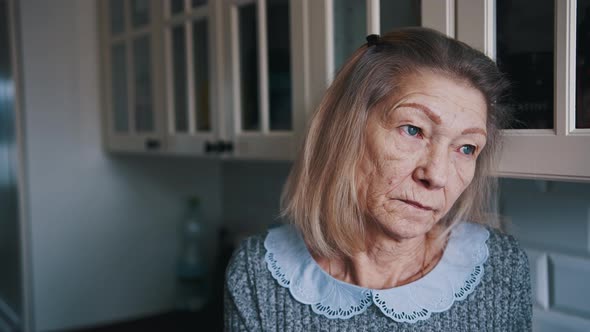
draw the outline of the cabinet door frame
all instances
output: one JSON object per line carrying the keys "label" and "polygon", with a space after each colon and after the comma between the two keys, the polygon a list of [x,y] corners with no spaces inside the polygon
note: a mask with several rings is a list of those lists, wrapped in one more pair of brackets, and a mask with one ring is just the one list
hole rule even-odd
{"label": "cabinet door frame", "polygon": [[[336,71],[334,58],[334,2],[339,0],[316,0],[309,4],[307,14],[311,19],[312,28],[314,32],[310,39],[312,53],[310,58],[314,60],[311,73],[312,77],[310,81],[311,87],[313,104],[317,105],[321,96],[333,79]],[[451,37],[455,36],[455,0],[421,0],[421,26],[431,28],[441,32]],[[380,0],[364,0],[366,5],[366,35],[380,33]]]}
{"label": "cabinet door frame", "polygon": [[[99,1],[97,5],[99,14],[99,28],[101,60],[101,75],[103,122],[104,144],[109,152],[129,152],[148,151],[158,153],[166,149],[166,140],[164,126],[163,97],[161,93],[162,71],[156,64],[161,63],[160,52],[159,24],[158,17],[155,13],[155,9],[159,2],[158,0],[150,0],[150,23],[145,27],[132,31],[131,18],[131,0],[124,0],[125,31],[118,36],[111,36],[110,27],[110,20],[109,1]],[[135,98],[134,94],[133,43],[134,38],[141,35],[148,35],[150,42],[151,62],[150,66],[152,83],[151,90],[154,131],[140,133],[135,130],[134,104]],[[117,43],[121,43],[125,46],[126,54],[126,76],[128,129],[126,133],[117,132],[114,127],[113,101],[112,90],[112,70],[111,47]],[[157,143],[157,148],[150,148],[150,142]]]}
{"label": "cabinet door frame", "polygon": [[[235,147],[232,155],[227,157],[242,159],[289,160],[294,159],[296,148],[304,126],[306,78],[307,74],[306,64],[308,60],[308,46],[306,42],[307,32],[307,19],[304,14],[309,0],[289,0],[290,32],[290,40],[291,100],[291,130],[270,130],[269,94],[268,81],[269,80],[266,9],[266,0],[226,0],[227,26],[229,44],[227,62],[231,79],[231,104],[228,108],[226,123],[226,136],[233,142]],[[255,3],[257,16],[258,86],[259,114],[260,130],[254,131],[246,131],[242,129],[241,106],[241,97],[239,27],[239,7]]]}
{"label": "cabinet door frame", "polygon": [[[224,69],[223,64],[223,37],[222,14],[223,5],[222,1],[209,0],[203,8],[192,9],[190,0],[184,0],[185,13],[172,18],[169,11],[170,7],[170,0],[160,2],[159,7],[163,14],[163,21],[160,30],[163,34],[164,65],[165,79],[165,128],[167,140],[167,153],[181,155],[203,156],[208,154],[204,146],[208,143],[213,144],[221,139],[224,116],[219,115],[223,112],[225,97],[219,94],[224,88],[219,84],[223,82]],[[210,132],[197,131],[195,117],[194,76],[192,24],[201,20],[207,20],[207,27],[208,43],[207,47],[209,67],[208,74],[210,83],[209,100]],[[187,80],[186,84],[187,94],[187,132],[176,132],[175,123],[173,61],[172,49],[171,26],[184,26],[185,36],[185,48]]]}
{"label": "cabinet door frame", "polygon": [[[554,129],[503,130],[504,147],[497,175],[504,177],[529,178],[557,180],[590,181],[590,129],[579,129],[575,128],[576,68],[576,0],[556,0],[555,5],[554,85]],[[495,41],[496,20],[495,22],[495,0],[457,0],[457,38],[484,52],[494,60],[496,56]]]}

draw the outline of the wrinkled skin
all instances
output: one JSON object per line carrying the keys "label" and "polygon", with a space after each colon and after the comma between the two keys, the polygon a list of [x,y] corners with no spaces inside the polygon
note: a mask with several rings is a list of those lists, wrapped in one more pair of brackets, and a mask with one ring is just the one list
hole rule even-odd
{"label": "wrinkled skin", "polygon": [[378,105],[369,113],[365,135],[365,149],[358,165],[356,182],[359,201],[366,214],[366,245],[364,250],[342,259],[315,258],[319,265],[332,276],[338,280],[373,289],[384,289],[406,284],[421,278],[438,264],[444,248],[442,243],[436,243],[437,233],[433,232],[432,237],[428,236],[436,224],[451,208],[473,179],[478,154],[486,144],[486,102],[481,92],[462,82],[428,71],[422,71],[404,79],[401,90],[393,98]]}
{"label": "wrinkled skin", "polygon": [[388,112],[372,111],[367,120],[366,149],[358,170],[357,184],[360,198],[365,202],[365,208],[374,232],[372,241],[391,239],[397,241],[423,237],[448,211],[473,179],[477,156],[486,144],[486,103],[482,93],[462,82],[428,71],[424,71],[404,79],[403,87],[393,100],[385,105]]}

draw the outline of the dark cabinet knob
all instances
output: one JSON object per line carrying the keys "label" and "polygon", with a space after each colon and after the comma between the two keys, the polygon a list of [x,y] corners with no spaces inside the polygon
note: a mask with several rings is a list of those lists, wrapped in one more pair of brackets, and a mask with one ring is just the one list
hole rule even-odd
{"label": "dark cabinet knob", "polygon": [[224,141],[220,140],[215,142],[206,141],[204,147],[205,152],[208,153],[218,153],[229,152],[233,151],[233,143],[230,141]]}
{"label": "dark cabinet knob", "polygon": [[224,143],[224,147],[223,151],[228,152],[232,152],[233,150],[233,143],[231,141],[227,141],[225,142]]}
{"label": "dark cabinet knob", "polygon": [[147,150],[156,150],[160,148],[160,141],[156,139],[147,139],[145,142],[145,146]]}
{"label": "dark cabinet knob", "polygon": [[217,151],[217,145],[210,142],[211,141],[207,141],[206,140],[204,149],[206,153],[209,153]]}
{"label": "dark cabinet knob", "polygon": [[216,151],[219,153],[225,152],[224,151],[225,146],[223,141],[220,140],[216,142]]}

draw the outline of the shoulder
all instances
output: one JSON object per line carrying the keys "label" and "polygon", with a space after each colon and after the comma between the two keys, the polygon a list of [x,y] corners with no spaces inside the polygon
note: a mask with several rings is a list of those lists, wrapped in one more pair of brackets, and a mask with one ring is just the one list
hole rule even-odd
{"label": "shoulder", "polygon": [[268,301],[264,301],[270,286],[269,273],[265,273],[266,265],[264,259],[265,252],[263,243],[267,232],[249,237],[241,241],[229,261],[226,271],[225,290],[224,301],[226,326],[231,326],[235,323],[237,327],[231,328],[231,330],[237,330],[260,331],[264,312],[270,308]]}
{"label": "shoulder", "polygon": [[238,296],[246,289],[256,290],[258,295],[261,296],[280,286],[288,287],[290,280],[285,276],[291,276],[295,268],[307,257],[305,245],[295,227],[289,224],[285,224],[276,227],[272,227],[263,233],[247,238],[240,243],[229,262],[226,272],[226,287],[229,292]]}
{"label": "shoulder", "polygon": [[504,233],[495,229],[488,229],[490,235],[487,244],[489,252],[489,257],[486,263],[488,276],[497,284],[512,288],[530,288],[530,275],[528,258],[526,253],[517,240],[512,235]]}
{"label": "shoulder", "polygon": [[518,242],[513,236],[493,229],[489,229],[490,235],[488,242],[489,256],[486,273],[489,273],[487,280],[493,291],[493,298],[497,300],[500,299],[504,301],[504,305],[497,305],[496,308],[505,308],[498,311],[506,313],[506,316],[511,318],[506,320],[509,324],[508,330],[519,331],[531,331],[532,311],[532,294],[529,263],[527,255]]}
{"label": "shoulder", "polygon": [[264,266],[264,257],[265,253],[264,242],[267,232],[266,232],[248,237],[241,241],[237,247],[228,263],[226,271],[226,278],[228,285],[237,284],[239,280],[244,278],[248,275],[257,274],[259,269]]}
{"label": "shoulder", "polygon": [[487,228],[490,234],[489,238],[487,242],[490,256],[489,256],[492,261],[504,264],[508,264],[512,267],[528,268],[528,259],[526,254],[520,245],[516,238],[497,229]]}

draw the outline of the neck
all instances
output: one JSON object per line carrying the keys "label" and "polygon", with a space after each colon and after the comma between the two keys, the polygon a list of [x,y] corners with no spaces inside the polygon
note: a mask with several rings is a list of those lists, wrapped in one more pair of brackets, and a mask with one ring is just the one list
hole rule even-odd
{"label": "neck", "polygon": [[393,239],[382,234],[368,236],[366,250],[357,253],[346,259],[318,260],[319,265],[336,279],[367,288],[376,289],[385,289],[403,285],[421,278],[434,267],[442,255],[442,247],[425,235],[409,239]]}

